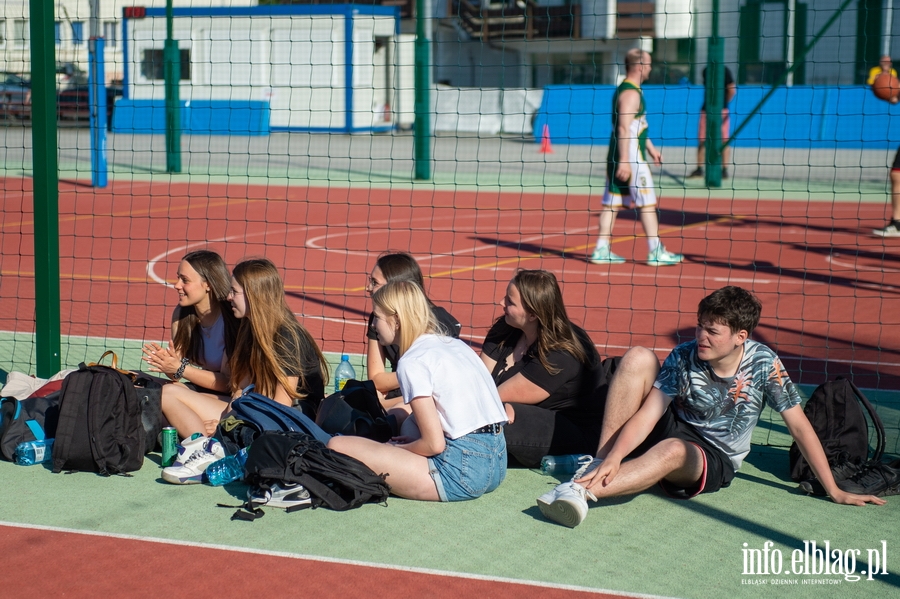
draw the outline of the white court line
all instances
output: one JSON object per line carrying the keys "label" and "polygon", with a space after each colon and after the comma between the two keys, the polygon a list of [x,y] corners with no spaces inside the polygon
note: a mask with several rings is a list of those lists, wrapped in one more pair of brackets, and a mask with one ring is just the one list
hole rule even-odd
{"label": "white court line", "polygon": [[885,273],[900,273],[900,269],[894,269],[885,267],[879,268],[861,266],[855,263],[841,261],[835,258],[842,255],[840,254],[830,254],[826,257],[826,261],[835,265],[858,271]]}
{"label": "white court line", "polygon": [[672,599],[665,596],[625,592],[621,591],[509,578],[397,565],[292,553],[209,543],[175,540],[118,533],[79,530],[60,527],[0,521],[0,526],[4,526],[28,530],[36,530],[135,541],[194,548],[210,549],[317,562],[353,566],[454,578],[485,581],[583,592],[600,593],[645,599]]}

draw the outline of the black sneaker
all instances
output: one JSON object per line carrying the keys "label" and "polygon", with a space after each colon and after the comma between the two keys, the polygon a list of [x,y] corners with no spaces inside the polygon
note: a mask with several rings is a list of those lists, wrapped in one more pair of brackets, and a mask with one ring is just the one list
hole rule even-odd
{"label": "black sneaker", "polygon": [[866,495],[885,496],[900,494],[900,472],[883,463],[877,462],[869,462],[862,467],[858,473],[847,479],[838,483],[839,488],[847,492]]}
{"label": "black sneaker", "polygon": [[[860,466],[849,461],[849,456],[846,452],[842,452],[838,458],[839,463],[831,467],[831,471],[834,479],[840,488],[841,482],[851,478],[861,470]],[[828,495],[822,485],[816,478],[799,482],[799,487],[808,494],[812,495],[823,496]]]}
{"label": "black sneaker", "polygon": [[697,167],[696,169],[687,176],[687,178],[699,178],[704,176],[704,172],[702,168],[703,167]]}

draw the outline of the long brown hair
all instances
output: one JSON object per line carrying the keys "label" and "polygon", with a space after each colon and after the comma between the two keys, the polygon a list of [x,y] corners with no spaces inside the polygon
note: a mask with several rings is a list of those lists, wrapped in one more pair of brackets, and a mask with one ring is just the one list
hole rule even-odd
{"label": "long brown hair", "polygon": [[[274,264],[266,258],[246,259],[236,265],[233,274],[234,278],[243,289],[247,306],[247,315],[240,321],[235,350],[230,362],[232,391],[238,391],[242,381],[248,380],[255,384],[255,391],[272,399],[280,383],[292,399],[302,399],[306,396],[289,385],[285,372],[294,369],[295,364],[286,363],[284,356],[292,349],[308,347],[315,351],[322,373],[323,382],[328,380],[328,365],[316,342],[305,328],[298,321],[286,303],[283,282]],[[306,389],[306,374],[300,369],[298,388]]]}
{"label": "long brown hair", "polygon": [[[424,277],[420,267],[414,257],[410,254],[406,252],[390,252],[381,254],[376,261],[376,266],[381,270],[386,282],[401,281],[410,281],[418,285],[423,292],[425,291]],[[429,306],[434,306],[433,302],[429,299],[426,292],[425,299]]]}
{"label": "long brown hair", "polygon": [[[218,309],[224,321],[225,350],[228,356],[232,356],[238,329],[238,320],[234,315],[227,298],[231,285],[231,278],[226,263],[220,255],[210,250],[198,250],[189,253],[182,258],[182,262],[187,262],[209,286],[211,306]],[[173,314],[174,335],[173,346],[178,353],[195,364],[203,364],[203,337],[200,333],[200,319],[194,306],[178,307]]]}
{"label": "long brown hair", "polygon": [[554,274],[544,270],[519,270],[511,282],[518,288],[524,310],[537,317],[538,325],[537,351],[540,362],[550,374],[557,374],[560,370],[549,363],[548,356],[550,351],[558,350],[566,352],[574,356],[583,364],[587,363],[588,355],[576,335],[563,303],[560,287]]}

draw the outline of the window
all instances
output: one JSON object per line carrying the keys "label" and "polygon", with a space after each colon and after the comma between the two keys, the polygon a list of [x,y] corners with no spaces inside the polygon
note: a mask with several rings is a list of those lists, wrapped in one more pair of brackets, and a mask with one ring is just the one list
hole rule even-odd
{"label": "window", "polygon": [[25,48],[29,46],[30,40],[30,33],[27,20],[20,20],[18,19],[13,21],[14,28],[13,32],[14,44],[16,48]]}
{"label": "window", "polygon": [[84,42],[84,21],[71,21],[72,41],[73,45],[78,46],[82,45]]}
{"label": "window", "polygon": [[55,43],[58,47],[62,45],[62,25],[60,21],[56,21],[54,24]]}
{"label": "window", "polygon": [[114,48],[117,46],[118,21],[106,21],[103,25],[103,37],[105,38],[107,47]]}
{"label": "window", "polygon": [[[146,79],[151,80],[164,80],[164,49],[144,49],[140,71],[142,76]],[[180,49],[180,75],[179,79],[183,81],[190,81],[191,77],[191,61],[189,49]]]}
{"label": "window", "polygon": [[6,20],[0,18],[0,47],[6,46]]}

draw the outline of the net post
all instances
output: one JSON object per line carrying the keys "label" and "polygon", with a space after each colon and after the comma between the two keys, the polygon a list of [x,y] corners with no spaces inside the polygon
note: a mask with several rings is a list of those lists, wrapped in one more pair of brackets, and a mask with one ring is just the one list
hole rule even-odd
{"label": "net post", "polygon": [[708,187],[721,187],[722,181],[722,140],[721,136],[722,114],[725,90],[724,75],[724,40],[718,36],[718,0],[714,0],[712,18],[712,34],[708,41],[708,54],[706,72],[705,105],[706,105],[705,180]]}
{"label": "net post", "polygon": [[430,94],[431,81],[430,72],[430,42],[428,38],[427,25],[429,12],[425,0],[416,0],[415,76],[415,109],[414,132],[414,146],[415,180],[430,180],[432,176],[431,169],[431,145]]}
{"label": "net post", "polygon": [[182,172],[181,155],[181,134],[179,84],[181,67],[180,54],[177,41],[173,37],[173,0],[166,0],[166,19],[167,35],[164,45],[164,77],[165,99],[166,135],[166,169],[168,173],[178,173]]}
{"label": "net post", "polygon": [[55,4],[44,0],[30,0],[31,65],[32,69],[32,140],[35,286],[36,375],[46,379],[60,370],[61,362],[58,170],[57,108],[54,22],[55,24]]}

